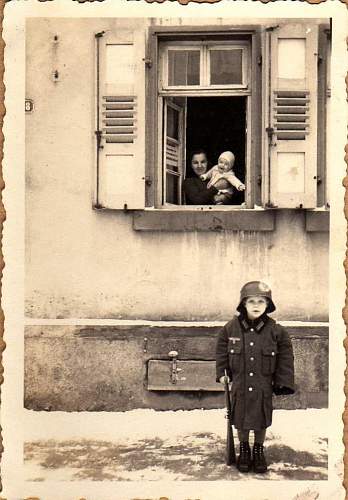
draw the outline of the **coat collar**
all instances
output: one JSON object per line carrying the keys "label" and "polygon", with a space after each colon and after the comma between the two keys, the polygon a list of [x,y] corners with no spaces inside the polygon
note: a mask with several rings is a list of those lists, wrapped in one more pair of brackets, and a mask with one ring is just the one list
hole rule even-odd
{"label": "coat collar", "polygon": [[243,315],[241,314],[238,319],[241,325],[245,331],[250,329],[251,327],[255,329],[257,333],[261,333],[260,332],[265,325],[269,318],[268,317],[266,313],[261,316],[256,320],[250,320]]}

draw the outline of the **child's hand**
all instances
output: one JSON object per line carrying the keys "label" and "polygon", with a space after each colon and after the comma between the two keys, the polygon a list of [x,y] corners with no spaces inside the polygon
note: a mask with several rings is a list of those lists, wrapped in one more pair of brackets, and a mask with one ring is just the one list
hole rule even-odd
{"label": "child's hand", "polygon": [[238,187],[239,192],[240,191],[244,191],[245,190],[245,186],[242,182]]}
{"label": "child's hand", "polygon": [[224,375],[225,376],[221,376],[219,380],[219,381],[221,384],[225,384],[226,382],[228,383],[230,382],[230,378],[229,377]]}

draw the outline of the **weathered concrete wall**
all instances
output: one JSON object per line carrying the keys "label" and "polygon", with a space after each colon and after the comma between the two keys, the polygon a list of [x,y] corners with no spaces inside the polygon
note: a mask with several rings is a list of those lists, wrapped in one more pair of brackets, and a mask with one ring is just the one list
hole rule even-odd
{"label": "weathered concrete wall", "polygon": [[[26,314],[31,317],[54,318],[76,317],[190,320],[219,320],[230,316],[236,303],[240,286],[248,280],[261,278],[272,284],[279,317],[283,319],[326,319],[328,314],[327,286],[328,266],[328,233],[309,233],[304,230],[304,214],[300,211],[277,211],[275,231],[269,233],[251,232],[188,232],[184,233],[158,232],[143,233],[132,230],[132,216],[117,212],[97,212],[92,209],[92,198],[95,158],[94,117],[94,33],[106,29],[142,29],[152,21],[117,19],[72,19],[29,19],[27,38],[27,97],[34,99],[34,112],[26,116]],[[57,68],[60,80],[53,82],[52,73]],[[163,23],[181,24],[183,20],[164,20]],[[187,25],[205,21],[188,19]],[[59,40],[54,43],[55,34]]]}
{"label": "weathered concrete wall", "polygon": [[[39,410],[88,411],[123,411],[137,408],[172,409],[215,408],[224,406],[224,397],[222,393],[199,391],[182,392],[151,391],[147,390],[147,364],[150,359],[168,359],[168,352],[174,349],[178,351],[180,360],[214,360],[217,327],[207,326],[194,327],[104,326],[27,326],[25,340],[25,408]],[[295,382],[298,390],[294,396],[273,399],[275,406],[288,409],[327,406],[328,372],[328,332],[326,327],[310,327],[302,326],[287,328],[292,338],[295,358]]]}

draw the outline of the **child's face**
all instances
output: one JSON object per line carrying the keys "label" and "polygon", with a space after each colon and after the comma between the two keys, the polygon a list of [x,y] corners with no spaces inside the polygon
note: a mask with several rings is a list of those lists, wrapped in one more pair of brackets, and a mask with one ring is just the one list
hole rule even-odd
{"label": "child's face", "polygon": [[233,165],[234,162],[227,159],[224,155],[220,155],[220,156],[218,159],[218,168],[221,173],[227,172],[232,169]]}
{"label": "child's face", "polygon": [[268,303],[266,298],[261,296],[251,296],[247,298],[246,299],[244,304],[247,312],[247,314],[248,318],[252,320],[259,318],[266,310]]}

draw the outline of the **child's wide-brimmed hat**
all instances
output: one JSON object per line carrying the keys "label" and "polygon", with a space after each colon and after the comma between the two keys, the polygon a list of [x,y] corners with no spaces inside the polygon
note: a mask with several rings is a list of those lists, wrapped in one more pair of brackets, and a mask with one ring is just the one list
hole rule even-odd
{"label": "child's wide-brimmed hat", "polygon": [[260,296],[268,298],[268,304],[266,312],[273,312],[276,308],[273,302],[272,297],[272,292],[270,288],[266,283],[259,281],[252,281],[245,284],[242,288],[240,294],[240,301],[237,310],[240,311],[242,310],[243,304],[244,299],[251,296]]}

